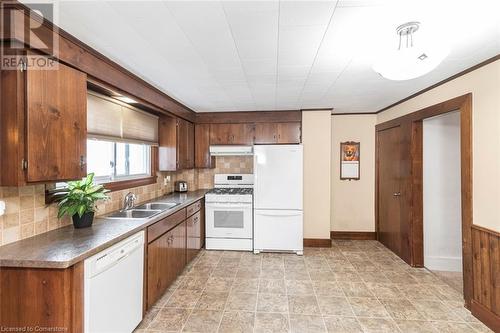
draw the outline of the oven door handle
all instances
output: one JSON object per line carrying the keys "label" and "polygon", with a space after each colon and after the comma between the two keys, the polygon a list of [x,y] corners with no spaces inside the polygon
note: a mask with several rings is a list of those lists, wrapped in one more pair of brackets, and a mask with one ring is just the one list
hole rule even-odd
{"label": "oven door handle", "polygon": [[229,208],[233,209],[236,208],[240,208],[244,209],[253,207],[251,203],[238,203],[234,202],[236,203],[206,203],[206,208],[210,209],[211,208]]}

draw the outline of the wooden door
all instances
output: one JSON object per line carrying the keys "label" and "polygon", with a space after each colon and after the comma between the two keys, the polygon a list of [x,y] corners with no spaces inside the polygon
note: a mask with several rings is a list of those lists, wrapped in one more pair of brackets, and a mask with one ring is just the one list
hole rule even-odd
{"label": "wooden door", "polygon": [[215,168],[215,157],[211,157],[209,152],[210,140],[210,124],[195,124],[195,168]]}
{"label": "wooden door", "polygon": [[176,259],[176,252],[174,248],[174,243],[175,237],[173,231],[171,231],[164,234],[154,241],[148,244],[147,265],[147,308],[150,308],[163,294],[168,287],[175,279],[177,275],[177,268],[174,263]]}
{"label": "wooden door", "polygon": [[401,191],[402,187],[401,180],[401,128],[398,126],[377,132],[377,149],[378,191],[377,195],[378,201],[378,240],[398,255],[402,256],[402,246],[403,236],[401,230]]}
{"label": "wooden door", "polygon": [[273,144],[278,142],[278,123],[256,123],[255,126],[254,144]]}
{"label": "wooden door", "polygon": [[297,144],[301,142],[301,122],[289,122],[285,123],[277,123],[277,131],[278,135],[277,139],[277,143],[284,144]]}
{"label": "wooden door", "polygon": [[29,182],[52,181],[77,179],[86,175],[86,132],[87,124],[86,109],[87,83],[85,74],[60,63],[57,70],[46,70],[28,69],[26,73],[26,105],[27,115],[26,120],[27,180]]}

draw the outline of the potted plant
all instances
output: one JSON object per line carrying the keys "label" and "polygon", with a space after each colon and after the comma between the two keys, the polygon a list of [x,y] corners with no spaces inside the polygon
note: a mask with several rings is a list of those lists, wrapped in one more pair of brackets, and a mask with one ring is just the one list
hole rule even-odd
{"label": "potted plant", "polygon": [[97,201],[110,198],[105,194],[110,191],[105,189],[102,185],[93,184],[94,174],[90,173],[87,177],[81,180],[68,182],[67,190],[65,191],[59,204],[58,219],[65,215],[68,215],[72,217],[74,228],[81,228],[90,227],[92,224]]}

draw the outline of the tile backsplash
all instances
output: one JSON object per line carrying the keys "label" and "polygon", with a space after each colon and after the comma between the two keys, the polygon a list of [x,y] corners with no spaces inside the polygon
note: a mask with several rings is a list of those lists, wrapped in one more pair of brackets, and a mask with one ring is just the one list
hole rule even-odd
{"label": "tile backsplash", "polygon": [[214,185],[214,174],[219,173],[241,173],[245,174],[249,173],[253,173],[253,156],[216,156],[216,167],[213,169],[198,169],[198,188],[203,189],[212,188]]}
{"label": "tile backsplash", "polygon": [[[68,225],[72,223],[69,217],[57,219],[57,204],[45,205],[45,185],[33,185],[21,187],[0,187],[0,200],[5,201],[6,205],[5,215],[0,216],[0,246]],[[253,173],[253,158],[249,156],[238,157],[234,156],[216,157],[216,167],[212,169],[193,169],[176,172],[158,172],[157,183],[109,193],[110,200],[97,204],[97,215],[105,214],[120,209],[125,195],[129,192],[136,194],[138,202],[145,202],[173,191],[175,180],[187,180],[189,190],[213,188],[213,177],[215,173]],[[164,186],[164,179],[167,175],[171,178],[168,184]]]}

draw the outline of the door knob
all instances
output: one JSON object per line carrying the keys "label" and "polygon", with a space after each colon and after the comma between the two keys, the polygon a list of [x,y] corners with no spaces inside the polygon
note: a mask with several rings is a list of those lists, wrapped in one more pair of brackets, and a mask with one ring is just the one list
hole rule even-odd
{"label": "door knob", "polygon": [[401,192],[397,192],[393,193],[394,198],[395,197],[397,197],[401,196]]}

